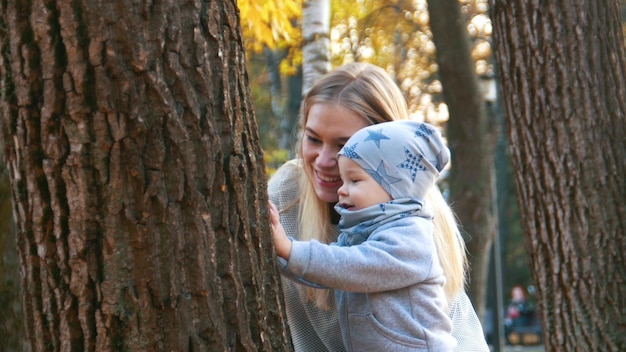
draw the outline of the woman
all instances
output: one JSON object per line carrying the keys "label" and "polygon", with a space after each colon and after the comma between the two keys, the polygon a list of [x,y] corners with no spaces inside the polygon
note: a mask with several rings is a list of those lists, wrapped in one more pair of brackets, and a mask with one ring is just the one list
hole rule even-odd
{"label": "woman", "polygon": [[[302,140],[299,149],[299,158],[285,163],[270,180],[268,189],[271,202],[275,204],[281,214],[281,223],[288,235],[301,240],[316,240],[326,243],[334,242],[339,234],[337,224],[339,217],[332,207],[338,202],[337,191],[342,184],[338,174],[337,154],[349,137],[361,128],[386,121],[409,118],[405,99],[398,87],[383,69],[370,64],[352,62],[323,76],[311,89],[304,98],[301,113]],[[426,201],[435,211],[435,244],[446,278],[445,292],[448,298],[448,312],[453,324],[452,334],[457,340],[457,351],[488,351],[480,323],[464,290],[466,262],[464,245],[459,233],[454,215],[436,186],[431,188],[426,197]],[[283,280],[288,324],[296,351],[344,351],[333,294],[327,290],[306,287],[287,280]]]}

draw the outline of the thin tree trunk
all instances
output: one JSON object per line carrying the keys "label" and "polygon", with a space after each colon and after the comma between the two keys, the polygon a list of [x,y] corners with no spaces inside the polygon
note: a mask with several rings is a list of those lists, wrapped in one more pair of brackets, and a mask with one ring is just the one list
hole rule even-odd
{"label": "thin tree trunk", "polygon": [[495,51],[502,82],[502,90],[515,182],[527,249],[538,293],[546,351],[626,351],[626,345],[626,209],[626,95],[626,60],[617,0],[584,0],[547,2],[513,0],[509,1],[492,1]]}
{"label": "thin tree trunk", "polygon": [[302,67],[303,71],[303,85],[302,94],[305,95],[319,77],[328,72],[331,68],[330,59],[330,0],[305,0],[303,6],[302,34],[303,38],[303,63]]}
{"label": "thin tree trunk", "polygon": [[498,126],[494,116],[487,115],[486,104],[470,54],[469,40],[466,28],[467,21],[463,18],[457,0],[428,0],[428,7],[433,38],[437,51],[436,56],[443,88],[444,99],[448,107],[450,117],[447,126],[448,142],[452,152],[452,166],[449,178],[450,192],[450,201],[460,220],[469,255],[471,278],[469,285],[469,292],[479,316],[484,319],[489,259],[489,255],[496,232],[496,219],[494,211],[494,157]]}
{"label": "thin tree trunk", "polygon": [[11,181],[17,232],[17,241],[23,276],[23,300],[29,345],[33,351],[279,351],[288,347],[281,303],[282,292],[273,257],[266,211],[267,199],[263,160],[252,110],[237,8],[234,1],[163,1],[147,3],[119,0],[16,1],[1,2],[0,65],[0,134]]}
{"label": "thin tree trunk", "polygon": [[271,103],[274,116],[279,119],[280,133],[279,131],[278,146],[280,149],[289,150],[291,158],[295,157],[295,151],[298,138],[298,132],[297,132],[300,103],[302,100],[302,67],[297,67],[295,74],[287,76],[287,90],[283,89],[280,67],[281,61],[287,57],[287,51],[279,49],[271,50],[267,47],[264,51],[264,56],[266,60],[271,88]]}

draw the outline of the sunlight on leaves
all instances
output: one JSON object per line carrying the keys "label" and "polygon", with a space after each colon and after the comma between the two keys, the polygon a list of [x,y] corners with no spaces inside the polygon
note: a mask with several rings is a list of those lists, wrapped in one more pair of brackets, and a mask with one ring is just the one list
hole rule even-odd
{"label": "sunlight on leaves", "polygon": [[265,47],[272,49],[282,45],[284,46],[298,41],[300,34],[300,29],[298,23],[302,13],[302,0],[239,0],[238,4],[240,11],[243,32],[247,48],[256,52],[261,52]]}

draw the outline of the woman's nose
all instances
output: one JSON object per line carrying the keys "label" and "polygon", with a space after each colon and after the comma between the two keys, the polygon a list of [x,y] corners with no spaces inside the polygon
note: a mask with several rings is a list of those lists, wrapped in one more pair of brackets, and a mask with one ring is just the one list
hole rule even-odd
{"label": "woman's nose", "polygon": [[333,167],[337,166],[337,150],[336,152],[333,148],[323,147],[318,156],[317,161],[318,166],[326,168]]}

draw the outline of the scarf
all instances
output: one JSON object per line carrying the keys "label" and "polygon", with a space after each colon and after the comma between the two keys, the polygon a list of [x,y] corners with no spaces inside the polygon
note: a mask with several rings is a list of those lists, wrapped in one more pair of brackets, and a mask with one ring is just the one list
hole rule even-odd
{"label": "scarf", "polygon": [[338,203],[334,208],[341,216],[338,226],[341,232],[336,244],[340,246],[348,246],[357,245],[367,240],[373,231],[383,225],[398,219],[410,216],[419,216],[429,219],[433,219],[433,211],[421,201],[414,198],[399,198],[386,203],[382,203],[354,211],[349,210],[342,208]]}

